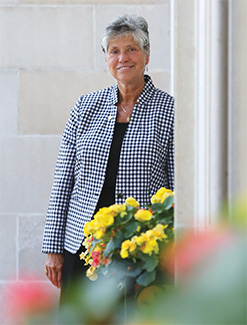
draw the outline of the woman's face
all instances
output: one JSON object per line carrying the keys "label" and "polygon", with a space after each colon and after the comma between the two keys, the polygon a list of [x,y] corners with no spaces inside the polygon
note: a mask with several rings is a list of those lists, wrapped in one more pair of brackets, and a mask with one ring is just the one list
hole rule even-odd
{"label": "woman's face", "polygon": [[109,41],[107,53],[107,58],[106,58],[109,70],[113,77],[118,81],[124,83],[135,83],[139,81],[143,82],[143,78],[145,66],[149,61],[149,56],[141,49],[139,45],[134,39],[131,35],[129,36],[123,36],[113,40]]}

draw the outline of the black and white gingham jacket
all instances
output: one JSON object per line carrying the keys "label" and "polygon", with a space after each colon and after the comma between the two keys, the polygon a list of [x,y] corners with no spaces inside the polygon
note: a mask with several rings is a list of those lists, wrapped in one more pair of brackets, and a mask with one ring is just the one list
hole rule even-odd
{"label": "black and white gingham jacket", "polygon": [[[84,224],[91,219],[95,209],[103,186],[110,148],[113,135],[117,111],[118,92],[117,83],[113,86],[96,92],[81,96],[72,110],[63,135],[60,148],[54,177],[54,181],[49,203],[42,248],[43,253],[62,253],[64,248],[74,254],[78,250],[83,239],[83,232]],[[174,99],[165,92],[155,88],[150,77],[145,75],[146,84],[133,110],[130,121],[123,140],[116,183],[115,201],[120,204],[124,202],[127,197],[132,196],[142,205],[150,203],[150,198],[160,188],[164,186],[173,190],[174,185]]]}

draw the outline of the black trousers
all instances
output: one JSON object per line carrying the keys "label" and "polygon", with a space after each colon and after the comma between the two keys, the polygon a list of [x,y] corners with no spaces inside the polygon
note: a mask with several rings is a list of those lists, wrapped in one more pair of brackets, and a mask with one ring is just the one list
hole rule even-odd
{"label": "black trousers", "polygon": [[72,283],[73,279],[78,279],[76,278],[81,277],[86,274],[87,267],[85,266],[84,265],[85,261],[84,260],[80,260],[79,256],[82,251],[82,249],[81,249],[75,254],[73,254],[65,250],[64,251],[64,262],[62,274],[62,286],[68,286]]}

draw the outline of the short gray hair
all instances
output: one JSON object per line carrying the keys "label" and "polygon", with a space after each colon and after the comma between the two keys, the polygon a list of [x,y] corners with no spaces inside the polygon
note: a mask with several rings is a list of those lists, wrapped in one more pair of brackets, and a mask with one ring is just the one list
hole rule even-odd
{"label": "short gray hair", "polygon": [[149,38],[148,23],[143,17],[132,14],[124,14],[111,21],[105,29],[102,37],[101,46],[104,53],[106,53],[108,48],[109,41],[112,39],[116,39],[122,36],[132,35],[134,39],[145,53],[149,54],[149,49],[150,45]]}

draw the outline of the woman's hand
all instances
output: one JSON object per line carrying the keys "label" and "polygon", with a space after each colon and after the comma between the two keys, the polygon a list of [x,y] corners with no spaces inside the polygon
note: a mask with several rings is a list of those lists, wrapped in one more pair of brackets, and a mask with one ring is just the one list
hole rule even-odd
{"label": "woman's hand", "polygon": [[62,271],[64,260],[63,254],[49,253],[47,255],[45,266],[46,274],[48,278],[52,283],[52,284],[58,288],[61,288],[62,276]]}

